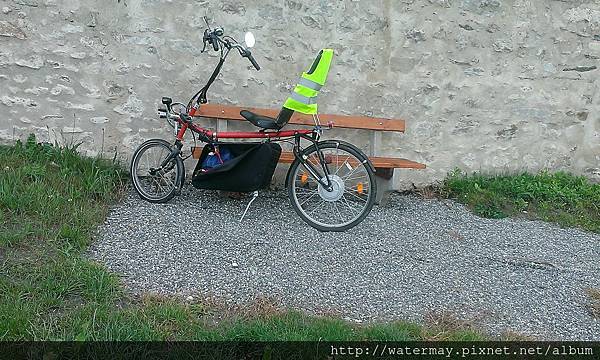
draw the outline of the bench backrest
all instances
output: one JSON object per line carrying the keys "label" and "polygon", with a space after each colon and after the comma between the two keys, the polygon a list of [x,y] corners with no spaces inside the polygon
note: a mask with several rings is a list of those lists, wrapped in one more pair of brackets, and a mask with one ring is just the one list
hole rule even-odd
{"label": "bench backrest", "polygon": [[[401,119],[378,118],[362,116],[324,114],[318,114],[323,126],[327,126],[330,122],[334,127],[344,128],[381,131],[405,132],[405,121]],[[254,108],[207,103],[209,104],[202,104],[196,113],[195,117],[202,117],[226,120],[233,120],[246,121],[240,114],[240,110],[248,110],[258,114],[276,118],[280,112],[276,109]],[[313,126],[314,122],[312,115],[308,115],[294,112],[289,120],[289,124]]]}

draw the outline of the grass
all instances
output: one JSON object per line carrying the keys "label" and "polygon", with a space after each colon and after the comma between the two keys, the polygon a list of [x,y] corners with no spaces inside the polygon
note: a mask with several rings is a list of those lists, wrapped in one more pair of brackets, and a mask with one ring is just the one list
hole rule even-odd
{"label": "grass", "polygon": [[512,216],[516,216],[542,220],[557,223],[565,227],[579,227],[589,231],[600,233],[600,184],[594,184],[584,177],[576,176],[563,172],[550,173],[545,171],[537,174],[524,173],[513,175],[504,175],[498,176],[478,174],[467,175],[459,171],[455,171],[446,178],[440,190],[442,196],[453,198],[466,205],[479,216],[490,218],[502,218]]}
{"label": "grass", "polygon": [[600,289],[589,288],[588,290],[587,288],[587,293],[590,300],[589,309],[591,315],[598,319],[600,319]]}
{"label": "grass", "polygon": [[82,157],[77,152],[77,146],[61,147],[37,144],[35,138],[30,137],[26,142],[0,148],[0,340],[311,340],[470,340],[483,338],[478,332],[458,321],[432,321],[424,326],[406,322],[397,322],[362,325],[347,322],[331,316],[309,316],[299,312],[282,310],[262,304],[235,310],[225,309],[206,303],[188,302],[175,298],[162,298],[147,296],[132,298],[124,290],[118,278],[103,267],[86,259],[83,253],[90,243],[96,226],[104,220],[109,206],[120,199],[127,176],[115,162]]}

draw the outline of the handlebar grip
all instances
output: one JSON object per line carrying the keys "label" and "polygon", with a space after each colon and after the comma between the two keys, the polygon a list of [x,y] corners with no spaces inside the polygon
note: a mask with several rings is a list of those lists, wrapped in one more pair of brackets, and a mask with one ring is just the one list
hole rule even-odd
{"label": "handlebar grip", "polygon": [[254,58],[252,54],[248,51],[247,52],[247,56],[250,61],[257,71],[260,70],[260,67]]}

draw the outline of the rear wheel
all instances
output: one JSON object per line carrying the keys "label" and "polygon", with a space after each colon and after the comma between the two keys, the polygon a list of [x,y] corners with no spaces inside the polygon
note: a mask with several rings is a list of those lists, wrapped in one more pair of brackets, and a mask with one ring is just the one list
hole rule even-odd
{"label": "rear wheel", "polygon": [[295,210],[302,219],[310,225],[320,231],[344,231],[357,225],[369,214],[375,202],[376,188],[374,173],[367,157],[351,144],[338,141],[326,141],[318,144],[318,150],[314,144],[305,150],[306,159],[319,174],[324,183],[328,182],[320,162],[319,151],[321,153],[328,170],[332,188],[328,189],[317,181],[303,164],[297,158],[292,164],[289,171],[287,184],[289,197]]}
{"label": "rear wheel", "polygon": [[178,156],[172,159],[163,167],[161,165],[166,158],[170,155],[172,147],[167,141],[160,139],[152,139],[142,143],[134,153],[131,164],[130,170],[133,186],[142,199],[155,203],[161,203],[169,201],[181,188],[183,184],[184,172],[184,167],[182,159]]}

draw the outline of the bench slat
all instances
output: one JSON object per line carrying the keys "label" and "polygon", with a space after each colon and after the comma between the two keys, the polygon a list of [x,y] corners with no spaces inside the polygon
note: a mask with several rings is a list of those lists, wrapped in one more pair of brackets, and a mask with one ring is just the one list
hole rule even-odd
{"label": "bench slat", "polygon": [[[389,169],[400,168],[421,169],[425,169],[427,165],[413,161],[401,158],[373,157],[369,157],[373,164],[375,168],[385,168]],[[292,163],[294,159],[293,152],[283,151],[279,160],[279,162],[284,163]],[[200,156],[202,151],[202,147],[193,147],[192,152],[193,158],[198,159]]]}
{"label": "bench slat", "polygon": [[[326,126],[330,121],[334,127],[345,128],[384,131],[405,132],[405,121],[401,119],[396,119],[378,118],[363,116],[352,116],[328,114],[319,114],[322,126]],[[247,110],[265,116],[276,118],[280,110],[278,109],[252,108],[217,104],[202,104],[194,117],[203,117],[221,119],[247,121],[239,114],[241,110]],[[289,122],[291,124],[312,126],[314,123],[312,116],[295,112]]]}
{"label": "bench slat", "polygon": [[[369,157],[375,168],[402,168],[421,169],[425,169],[427,165],[413,161],[401,158],[374,157]],[[286,163],[290,163],[294,161],[294,156],[292,152],[288,152],[284,151],[281,155],[279,162]]]}

